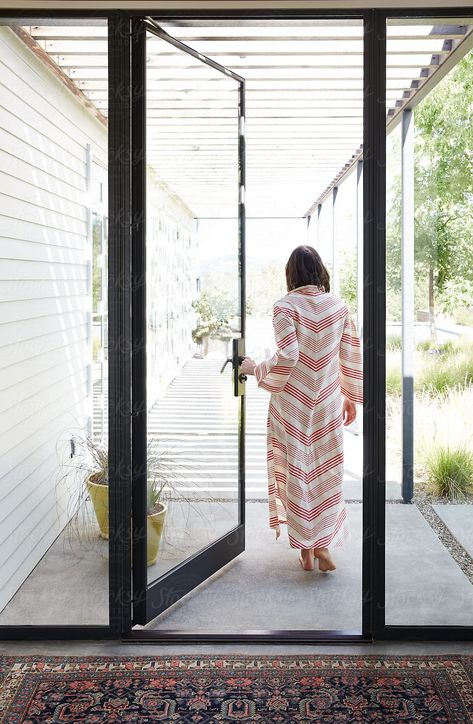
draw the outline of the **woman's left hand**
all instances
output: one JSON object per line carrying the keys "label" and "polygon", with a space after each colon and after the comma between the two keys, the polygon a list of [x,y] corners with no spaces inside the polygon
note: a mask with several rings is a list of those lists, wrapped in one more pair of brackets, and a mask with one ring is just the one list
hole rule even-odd
{"label": "woman's left hand", "polygon": [[356,407],[354,403],[346,398],[343,399],[342,412],[343,424],[346,426],[352,423],[356,418]]}
{"label": "woman's left hand", "polygon": [[240,371],[242,374],[249,375],[254,375],[254,370],[256,366],[256,365],[255,361],[248,357],[245,357],[240,366]]}

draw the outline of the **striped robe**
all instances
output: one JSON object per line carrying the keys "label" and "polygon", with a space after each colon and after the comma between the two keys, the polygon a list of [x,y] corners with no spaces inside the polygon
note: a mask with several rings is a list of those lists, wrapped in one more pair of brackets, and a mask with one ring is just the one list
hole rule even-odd
{"label": "striped robe", "polygon": [[257,385],[271,393],[267,425],[267,454],[270,527],[276,529],[276,539],[280,534],[280,524],[287,524],[290,546],[296,548],[326,547],[340,545],[348,535],[347,515],[342,490],[344,460],[343,447],[342,394],[355,403],[362,403],[362,359],[359,339],[345,301],[309,284],[293,290],[274,304],[273,325],[277,347],[274,355],[255,367]]}

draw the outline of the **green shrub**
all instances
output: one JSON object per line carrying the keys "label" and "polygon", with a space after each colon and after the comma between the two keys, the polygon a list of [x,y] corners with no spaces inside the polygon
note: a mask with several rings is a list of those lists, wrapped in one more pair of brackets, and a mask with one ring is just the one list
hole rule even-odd
{"label": "green shrub", "polygon": [[[415,357],[415,364],[414,383],[416,393],[425,393],[431,396],[437,396],[450,390],[465,389],[473,385],[473,340],[467,337],[454,341],[450,340],[436,347],[432,346],[430,341],[418,342]],[[402,380],[400,350],[400,338],[395,335],[388,335],[386,342],[386,391],[388,395],[396,396],[401,394],[402,388]]]}
{"label": "green shrub", "polygon": [[387,395],[393,396],[397,396],[401,395],[402,389],[402,380],[401,369],[400,364],[398,360],[389,362],[389,357],[388,362],[386,369],[386,391]]}
{"label": "green shrub", "polygon": [[470,343],[457,343],[447,342],[441,349],[441,353],[437,355],[422,355],[422,364],[416,376],[416,390],[420,391],[424,390],[431,394],[443,393],[450,389],[467,387],[473,383],[473,348]]}
{"label": "green shrub", "polygon": [[438,347],[443,356],[456,354],[462,346],[460,343],[449,340]]}
{"label": "green shrub", "polygon": [[460,498],[473,491],[473,452],[465,446],[454,448],[446,446],[433,447],[426,456],[424,462],[427,481],[435,494],[452,500]]}
{"label": "green shrub", "polygon": [[393,333],[386,336],[386,350],[401,350],[402,345],[401,336],[397,334]]}
{"label": "green shrub", "polygon": [[435,395],[444,393],[460,385],[458,378],[457,372],[452,365],[444,365],[439,360],[437,364],[427,364],[421,371],[419,377],[415,381],[415,385],[416,391],[420,391]]}
{"label": "green shrub", "polygon": [[416,348],[419,351],[429,352],[432,347],[432,343],[431,340],[424,340],[417,343]]}

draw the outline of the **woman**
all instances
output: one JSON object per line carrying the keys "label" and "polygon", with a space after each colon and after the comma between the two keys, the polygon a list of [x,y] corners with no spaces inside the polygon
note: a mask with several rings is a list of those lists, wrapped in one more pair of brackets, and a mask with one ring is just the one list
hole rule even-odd
{"label": "woman", "polygon": [[255,375],[258,385],[271,393],[268,416],[267,453],[270,527],[276,529],[276,539],[280,534],[280,524],[287,524],[290,546],[300,549],[299,561],[305,570],[313,570],[315,558],[320,571],[331,571],[336,568],[328,547],[342,544],[348,534],[345,505],[342,491],[343,471],[343,425],[350,425],[356,417],[355,403],[362,403],[362,361],[360,343],[345,301],[330,294],[329,275],[317,251],[309,246],[299,246],[292,252],[286,266],[287,295],[275,303],[273,310],[273,326],[278,351],[270,358],[259,364],[246,357],[241,364],[241,373]]}

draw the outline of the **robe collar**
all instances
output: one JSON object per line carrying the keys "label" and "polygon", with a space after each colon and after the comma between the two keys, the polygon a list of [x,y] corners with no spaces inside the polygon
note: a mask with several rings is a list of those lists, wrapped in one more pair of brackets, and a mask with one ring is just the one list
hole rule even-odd
{"label": "robe collar", "polygon": [[305,285],[291,290],[288,294],[297,293],[309,296],[317,296],[326,293],[324,289],[320,288],[315,285]]}

